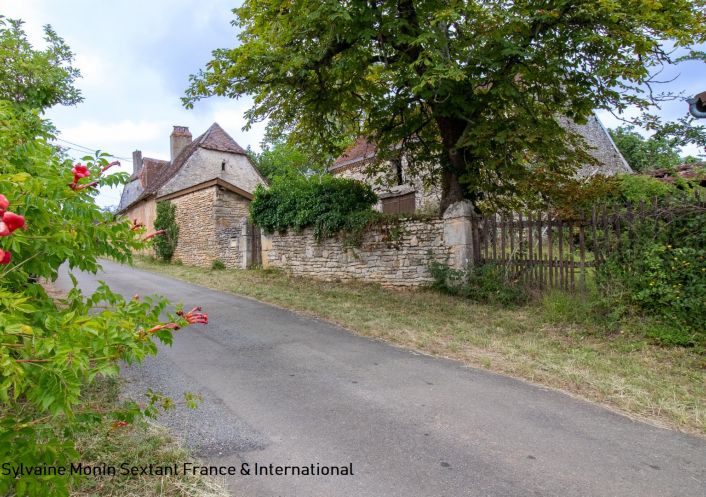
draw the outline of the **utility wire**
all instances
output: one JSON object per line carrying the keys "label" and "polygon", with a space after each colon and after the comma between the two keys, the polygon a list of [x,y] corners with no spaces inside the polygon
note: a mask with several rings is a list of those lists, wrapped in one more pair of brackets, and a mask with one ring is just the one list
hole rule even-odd
{"label": "utility wire", "polygon": [[[60,138],[56,138],[56,140],[60,141],[69,145],[73,145],[73,147],[65,147],[75,151],[85,153],[93,153],[98,149],[92,149],[83,145],[77,144]],[[109,155],[109,157],[115,158],[124,161],[132,163],[132,159],[127,158],[114,155]],[[79,148],[73,148],[77,146]]]}

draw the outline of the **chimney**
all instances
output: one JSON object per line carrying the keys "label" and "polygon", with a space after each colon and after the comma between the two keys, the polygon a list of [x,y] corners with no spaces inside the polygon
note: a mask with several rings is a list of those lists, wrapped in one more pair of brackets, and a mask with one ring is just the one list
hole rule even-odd
{"label": "chimney", "polygon": [[171,161],[173,162],[180,152],[190,144],[192,140],[192,136],[187,126],[174,126],[170,138],[170,143]]}
{"label": "chimney", "polygon": [[133,173],[133,174],[137,174],[141,170],[143,162],[142,156],[142,152],[140,150],[136,150],[132,153]]}

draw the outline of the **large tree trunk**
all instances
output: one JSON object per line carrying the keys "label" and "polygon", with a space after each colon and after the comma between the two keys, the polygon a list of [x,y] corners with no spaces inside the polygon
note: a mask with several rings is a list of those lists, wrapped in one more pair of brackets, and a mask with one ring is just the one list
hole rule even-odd
{"label": "large tree trunk", "polygon": [[457,148],[457,143],[464,131],[466,123],[459,119],[443,117],[437,117],[436,120],[439,128],[445,155],[442,159],[442,170],[441,183],[442,191],[440,205],[440,210],[442,215],[449,206],[454,203],[466,199],[471,199],[470,192],[466,192],[460,183],[459,178],[464,172],[466,168],[466,161],[461,150]]}

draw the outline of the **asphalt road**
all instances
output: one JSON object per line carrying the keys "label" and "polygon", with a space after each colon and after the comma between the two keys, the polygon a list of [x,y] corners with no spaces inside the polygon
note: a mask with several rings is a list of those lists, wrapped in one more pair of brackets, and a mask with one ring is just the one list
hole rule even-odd
{"label": "asphalt road", "polygon": [[636,422],[597,406],[514,379],[466,367],[454,361],[432,358],[354,335],[340,327],[251,300],[106,262],[100,276],[78,275],[81,287],[91,290],[100,278],[125,295],[157,293],[189,306],[201,304],[209,314],[210,325],[195,326],[177,333],[173,347],[163,347],[158,356],[126,371],[130,391],[136,395],[149,386],[177,397],[186,390],[203,394],[203,404],[195,411],[180,408],[161,419],[209,464],[240,466],[241,462],[282,465],[353,465],[354,476],[313,477],[237,475],[227,479],[234,496],[297,497],[615,496],[706,496],[706,440]]}

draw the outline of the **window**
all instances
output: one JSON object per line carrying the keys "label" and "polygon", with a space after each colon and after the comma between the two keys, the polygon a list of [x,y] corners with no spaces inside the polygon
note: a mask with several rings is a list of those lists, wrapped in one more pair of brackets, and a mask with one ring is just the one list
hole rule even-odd
{"label": "window", "polygon": [[383,213],[388,214],[410,214],[415,212],[416,205],[415,196],[415,192],[409,192],[411,193],[384,198],[381,200]]}

